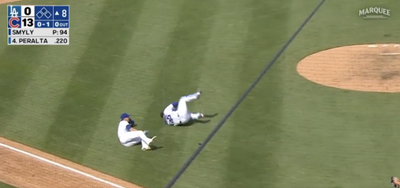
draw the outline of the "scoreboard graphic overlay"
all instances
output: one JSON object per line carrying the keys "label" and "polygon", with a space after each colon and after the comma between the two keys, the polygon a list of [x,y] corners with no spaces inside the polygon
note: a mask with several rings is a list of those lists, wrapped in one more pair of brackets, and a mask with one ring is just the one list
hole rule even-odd
{"label": "scoreboard graphic overlay", "polygon": [[70,11],[70,6],[68,5],[8,5],[8,45],[69,45]]}

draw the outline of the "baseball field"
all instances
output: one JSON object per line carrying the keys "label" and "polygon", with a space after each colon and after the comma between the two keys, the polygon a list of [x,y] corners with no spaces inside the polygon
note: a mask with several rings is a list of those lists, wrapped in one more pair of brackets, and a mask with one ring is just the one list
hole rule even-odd
{"label": "baseball field", "polygon": [[[339,188],[358,187],[390,187],[389,180],[390,176],[400,176],[400,138],[400,1],[394,0],[280,0],[119,0],[80,1],[76,0],[32,0],[13,2],[0,0],[0,16],[0,26],[0,69],[0,187],[59,188],[67,187],[162,188],[168,183],[211,132],[218,125],[266,67],[270,68],[208,143],[174,185],[173,188],[266,188],[299,187]],[[70,46],[8,46],[6,24],[7,4],[24,5],[71,5]],[[165,126],[158,114],[168,104],[201,88],[203,93],[200,99],[189,103],[189,110],[215,116],[206,122],[177,127]],[[118,143],[117,130],[120,113],[130,113],[140,129],[149,130],[151,135],[158,135],[154,143],[160,149],[144,152],[137,146],[127,148]],[[365,15],[358,15],[367,8]]]}

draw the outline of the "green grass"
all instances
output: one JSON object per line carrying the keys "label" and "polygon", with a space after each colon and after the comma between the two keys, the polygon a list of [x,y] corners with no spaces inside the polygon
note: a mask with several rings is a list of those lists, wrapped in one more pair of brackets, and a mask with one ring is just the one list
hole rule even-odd
{"label": "green grass", "polygon": [[[147,1],[117,2],[109,0],[100,0],[96,3],[65,0],[62,4],[71,4],[71,44],[67,46],[6,46],[6,38],[0,38],[0,116],[0,135],[140,185],[147,187],[161,187],[166,184],[243,93],[319,2],[319,0],[299,1],[294,0],[276,1],[223,1]],[[394,148],[398,145],[397,112],[400,95],[348,91],[325,87],[309,82],[297,74],[295,68],[298,61],[308,55],[323,49],[351,44],[395,42],[400,43],[399,26],[400,3],[388,0],[377,3],[371,0],[350,2],[343,0],[326,2],[281,57],[220,130],[177,183],[175,187],[285,187],[292,186],[337,188],[344,187],[380,187],[388,182],[388,177],[398,174],[399,165],[394,163],[400,155]],[[189,104],[192,111],[203,111],[208,114],[219,113],[209,124],[196,124],[186,127],[169,127],[162,124],[159,113],[166,105],[183,95],[195,92],[200,87],[204,92],[202,99]],[[130,112],[141,129],[146,129],[158,137],[156,143],[165,147],[153,152],[142,152],[139,147],[125,148],[119,144],[116,134],[118,116],[123,112]],[[382,6],[391,10],[393,16],[385,20],[364,20],[358,16],[358,10],[367,6]],[[17,3],[22,4],[60,4],[58,1],[32,0]],[[6,7],[1,5],[0,12],[5,13]],[[5,30],[0,30],[0,35],[6,35]],[[0,24],[5,25],[5,20],[0,20]]]}
{"label": "green grass", "polygon": [[[98,18],[102,22],[97,22],[91,35],[87,41],[83,55],[79,58],[72,77],[60,102],[53,121],[46,135],[44,150],[57,150],[66,149],[63,152],[70,155],[64,156],[78,161],[85,156],[88,146],[90,146],[92,140],[93,130],[102,128],[99,118],[102,111],[112,90],[111,88],[114,83],[115,75],[122,66],[122,60],[127,46],[133,33],[132,31],[133,27],[111,27],[104,31],[113,21],[125,16],[125,22],[134,25],[140,9],[143,2],[139,1],[122,3],[115,3],[110,1],[106,1],[99,13]],[[66,142],[75,145],[79,145],[79,148],[75,148],[75,153],[70,153],[70,148],[60,148],[58,144]],[[116,83],[123,87],[124,83]],[[54,135],[60,135],[55,138]],[[79,122],[75,121],[80,118]]]}
{"label": "green grass", "polygon": [[6,184],[2,182],[0,182],[0,188],[16,188],[16,187]]}

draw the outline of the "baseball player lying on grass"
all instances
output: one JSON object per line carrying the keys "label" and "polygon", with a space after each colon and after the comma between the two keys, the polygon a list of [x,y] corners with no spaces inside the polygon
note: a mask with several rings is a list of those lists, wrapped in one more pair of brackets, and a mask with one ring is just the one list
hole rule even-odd
{"label": "baseball player lying on grass", "polygon": [[396,177],[391,177],[391,183],[393,187],[398,188],[400,187],[400,182],[398,178]]}
{"label": "baseball player lying on grass", "polygon": [[179,102],[174,102],[167,106],[160,114],[161,118],[163,118],[165,124],[173,126],[182,125],[187,123],[191,120],[196,120],[204,117],[204,114],[200,113],[192,113],[188,110],[187,103],[196,99],[200,99],[199,98],[202,92],[198,91],[197,92],[189,95],[183,96],[180,98]]}
{"label": "baseball player lying on grass", "polygon": [[124,113],[120,116],[120,120],[118,128],[118,137],[121,144],[126,147],[130,147],[141,143],[143,152],[151,149],[151,145],[152,141],[156,138],[156,136],[149,138],[145,135],[149,132],[147,131],[138,130],[132,127],[135,125],[135,122],[131,119],[129,114],[125,113]]}

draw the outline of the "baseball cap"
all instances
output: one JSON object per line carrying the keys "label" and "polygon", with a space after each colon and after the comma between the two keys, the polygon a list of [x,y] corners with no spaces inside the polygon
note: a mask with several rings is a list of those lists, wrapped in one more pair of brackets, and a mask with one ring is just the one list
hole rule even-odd
{"label": "baseball cap", "polygon": [[121,119],[122,120],[126,118],[131,116],[130,115],[126,113],[123,113],[123,115],[122,113],[120,117]]}

